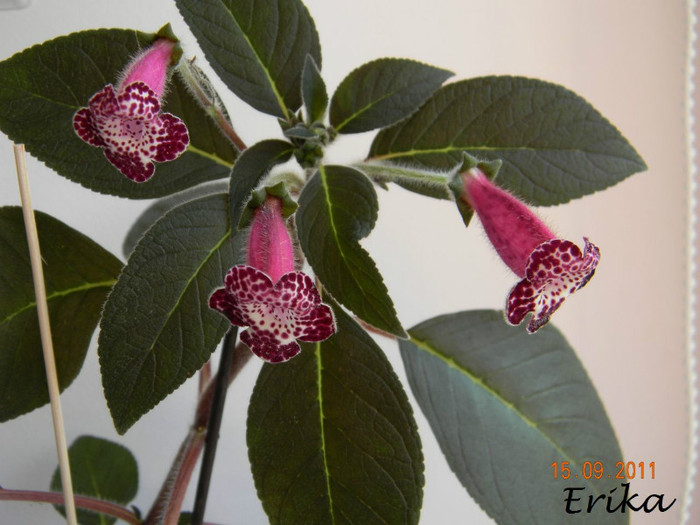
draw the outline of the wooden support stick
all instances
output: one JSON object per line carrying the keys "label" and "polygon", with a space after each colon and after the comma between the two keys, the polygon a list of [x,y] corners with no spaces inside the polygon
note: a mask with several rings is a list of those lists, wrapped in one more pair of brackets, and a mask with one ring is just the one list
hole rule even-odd
{"label": "wooden support stick", "polygon": [[64,499],[67,522],[71,525],[77,525],[75,504],[71,479],[64,425],[60,401],[60,394],[52,341],[47,300],[38,235],[31,199],[23,145],[14,145],[14,153],[26,232],[29,249],[43,352],[52,414],[56,446]]}

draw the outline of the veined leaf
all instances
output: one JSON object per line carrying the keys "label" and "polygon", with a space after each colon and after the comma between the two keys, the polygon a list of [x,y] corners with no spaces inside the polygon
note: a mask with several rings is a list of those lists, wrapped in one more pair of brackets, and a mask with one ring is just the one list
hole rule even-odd
{"label": "veined leaf", "polygon": [[341,83],[332,97],[330,109],[330,122],[339,133],[358,133],[394,124],[415,112],[428,97],[453,73],[411,60],[391,58],[383,58],[364,64],[350,73]]}
{"label": "veined leaf", "polygon": [[229,227],[229,204],[225,193],[200,198],[176,207],[151,227],[135,248],[105,305],[101,326],[98,349],[105,396],[117,431],[123,433],[141,417],[191,376],[207,361],[230,325],[226,319],[208,307],[210,293],[222,284],[226,271],[240,261],[240,248]]}
{"label": "veined leaf", "polygon": [[[573,498],[582,497],[581,503],[574,501],[573,510],[588,504],[587,494],[608,496],[614,488],[616,503],[621,496],[620,481],[615,479],[615,463],[623,458],[612,427],[594,387],[572,349],[562,335],[550,324],[531,336],[521,328],[507,326],[500,311],[473,311],[441,316],[424,322],[409,330],[411,339],[399,343],[411,387],[430,425],[451,468],[479,505],[499,524],[548,524],[565,522],[566,487],[581,487],[585,490],[573,492]],[[600,502],[591,514],[577,513],[575,519],[587,523],[627,523],[629,513],[608,514]],[[587,479],[583,464],[601,462],[604,477]],[[553,462],[569,462],[569,480],[554,476]]]}
{"label": "veined leaf", "polygon": [[290,110],[294,111],[301,106],[301,76],[306,56],[310,54],[317,64],[321,64],[320,44],[314,23],[305,6],[298,0],[176,0],[177,6],[213,68],[229,88],[244,101],[260,111],[286,119],[290,117]]}
{"label": "veined leaf", "polygon": [[138,242],[148,230],[155,223],[168,212],[177,206],[204,196],[225,193],[228,189],[228,181],[216,181],[211,183],[200,185],[160,199],[156,201],[143,211],[128,231],[122,246],[122,252],[128,258]]}
{"label": "veined leaf", "polygon": [[[100,316],[102,306],[121,269],[121,262],[93,241],[54,218],[41,212],[35,213],[44,266],[44,274],[60,390],[68,387],[81,369],[92,335]],[[49,402],[29,253],[21,207],[2,207],[0,214],[0,421],[6,421],[28,412]]]}
{"label": "veined leaf", "polygon": [[376,193],[370,181],[359,171],[345,166],[321,166],[302,191],[296,216],[298,234],[301,247],[309,262],[326,289],[341,303],[366,322],[384,331],[403,337],[405,333],[398,319],[382,277],[374,262],[358,241],[368,235],[376,222],[378,206]]}
{"label": "veined leaf", "polygon": [[137,184],[123,176],[105,157],[102,150],[84,143],[73,130],[72,121],[75,112],[86,105],[91,96],[109,83],[116,83],[121,70],[136,53],[155,39],[156,35],[120,29],[101,29],[76,33],[48,41],[25,50],[0,63],[0,129],[16,142],[25,144],[29,152],[61,175],[95,191],[131,198],[151,198],[171,194],[203,182],[227,176],[236,154],[235,150],[183,85],[178,75],[173,76],[163,110],[172,112],[184,120],[188,127],[192,141],[188,150],[176,161],[157,164],[155,175],[146,182]]}
{"label": "veined leaf", "polygon": [[314,344],[302,344],[302,353],[283,365],[265,364],[258,378],[249,407],[247,427],[247,438],[252,470],[259,497],[272,524],[310,523],[317,524],[360,523],[364,525],[393,523],[410,524],[418,523],[422,500],[423,464],[420,441],[410,405],[401,384],[383,353],[366,333],[335,305],[338,332],[326,341]]}
{"label": "veined leaf", "polygon": [[559,204],[608,187],[646,168],[642,159],[621,133],[584,99],[562,86],[534,79],[504,76],[492,76],[467,80],[447,85],[436,92],[419,111],[406,120],[379,133],[372,142],[370,158],[429,168],[450,169],[462,162],[462,151],[483,160],[503,160],[498,182],[535,206]]}
{"label": "veined leaf", "polygon": [[[74,493],[125,505],[133,500],[138,490],[138,468],[135,458],[129,450],[119,444],[100,438],[89,436],[81,436],[72,443],[68,451]],[[77,514],[78,522],[82,525],[109,525],[115,523],[116,518],[86,510],[78,509]],[[51,490],[60,492],[62,488],[59,470],[57,466],[51,481]],[[57,511],[65,516],[64,506],[53,505]]]}

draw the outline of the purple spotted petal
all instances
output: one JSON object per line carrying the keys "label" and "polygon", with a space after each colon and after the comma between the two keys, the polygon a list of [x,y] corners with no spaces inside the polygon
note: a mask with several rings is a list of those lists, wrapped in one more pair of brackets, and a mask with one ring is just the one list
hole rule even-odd
{"label": "purple spotted petal", "polygon": [[160,103],[156,94],[144,82],[134,82],[125,86],[117,95],[110,84],[92,97],[87,108],[82,108],[77,111],[73,120],[74,129],[80,138],[90,145],[104,148],[105,156],[122,174],[137,182],[144,182],[152,176],[155,169],[153,162],[163,162],[175,159],[185,151],[189,143],[189,136],[185,124],[179,119],[168,113],[160,114]]}
{"label": "purple spotted petal", "polygon": [[251,328],[241,332],[241,341],[248,346],[255,355],[268,362],[273,363],[280,363],[288,360],[296,356],[301,350],[299,344],[295,341],[285,344],[280,344],[274,337],[270,337],[267,333],[254,332]]}
{"label": "purple spotted petal", "polygon": [[600,257],[599,249],[584,237],[585,245],[583,254],[578,246],[567,240],[555,239],[542,243],[535,248],[528,259],[526,267],[526,275],[510,292],[506,306],[506,317],[509,323],[515,325],[520,324],[528,313],[533,313],[527,327],[528,333],[533,333],[549,321],[550,316],[557,310],[568,296],[584,286],[592,278]]}
{"label": "purple spotted petal", "polygon": [[143,121],[152,121],[160,112],[160,105],[157,94],[152,90],[143,82],[138,81],[130,84],[126,85],[118,95],[117,99],[119,106],[119,112],[122,117],[132,120]]}
{"label": "purple spotted petal", "polygon": [[230,269],[225,278],[225,287],[214,292],[210,299],[210,307],[224,313],[234,325],[250,327],[241,334],[241,340],[250,347],[255,354],[269,362],[283,362],[299,353],[300,349],[296,341],[315,342],[326,339],[335,332],[335,325],[331,309],[322,303],[318,292],[311,278],[302,272],[290,272],[282,276],[277,283],[273,283],[267,274],[251,266],[239,265]]}

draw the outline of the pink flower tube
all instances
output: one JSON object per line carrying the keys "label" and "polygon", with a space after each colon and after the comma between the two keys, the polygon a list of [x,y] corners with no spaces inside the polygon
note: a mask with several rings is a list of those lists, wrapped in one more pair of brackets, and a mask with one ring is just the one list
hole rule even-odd
{"label": "pink flower tube", "polygon": [[304,273],[294,270],[294,255],[293,246],[282,213],[282,203],[279,198],[268,196],[262,206],[256,210],[251,228],[248,249],[248,264],[235,266],[229,270],[225,278],[224,287],[216,290],[210,298],[209,305],[226,316],[233,325],[249,328],[241,333],[241,339],[257,356],[271,363],[277,363],[289,360],[301,351],[297,341],[316,342],[324,340],[335,333],[335,322],[331,309],[323,303],[312,279]]}
{"label": "pink flower tube", "polygon": [[159,39],[148,49],[139,54],[126,68],[116,89],[110,84],[91,97],[86,108],[79,109],[74,115],[73,126],[79,137],[86,143],[103,149],[106,157],[123,175],[136,182],[144,182],[153,175],[155,168],[153,162],[164,162],[176,159],[185,151],[189,143],[188,131],[183,121],[168,113],[161,113],[161,103],[173,50],[175,43],[167,39]]}
{"label": "pink flower tube", "polygon": [[599,249],[584,236],[584,252],[573,242],[557,238],[541,220],[523,203],[506,191],[496,186],[477,167],[462,173],[462,193],[460,198],[472,207],[478,216],[490,241],[507,266],[522,279],[510,292],[506,305],[506,318],[509,324],[519,325],[528,313],[533,313],[526,329],[532,334],[548,322],[550,317],[570,294],[583,287],[593,276],[600,257]]}

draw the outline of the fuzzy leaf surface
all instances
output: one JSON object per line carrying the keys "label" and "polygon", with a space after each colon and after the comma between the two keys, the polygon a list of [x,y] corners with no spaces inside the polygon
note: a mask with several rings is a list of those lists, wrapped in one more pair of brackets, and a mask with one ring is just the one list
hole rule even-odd
{"label": "fuzzy leaf surface", "polygon": [[[135,498],[138,488],[138,468],[135,458],[129,450],[118,444],[104,439],[91,436],[81,436],[72,443],[68,451],[74,493],[125,505]],[[86,510],[80,509],[76,512],[78,521],[82,525],[110,525],[116,522],[116,518]],[[58,466],[53,475],[50,487],[52,491],[63,491]],[[55,509],[65,516],[64,506],[54,505]]]}
{"label": "fuzzy leaf surface", "polygon": [[[614,489],[615,506],[622,498],[620,480],[615,480],[615,463],[623,458],[612,427],[594,387],[573,350],[558,330],[548,324],[535,335],[529,335],[521,327],[507,326],[500,311],[470,311],[436,317],[409,329],[411,339],[399,343],[411,388],[437,439],[450,467],[478,504],[499,524],[540,524],[561,523],[565,515],[565,487],[584,487],[586,491],[574,491],[573,498],[581,497],[581,502],[573,502],[572,509],[584,508],[575,518],[586,523],[626,524],[630,512],[609,514],[600,502],[590,515],[585,512],[588,500],[586,494],[608,494]],[[585,479],[582,466],[585,461],[600,461],[613,479]],[[571,472],[570,480],[554,479],[552,463],[569,461]]]}
{"label": "fuzzy leaf surface", "polygon": [[109,83],[116,84],[121,71],[135,54],[154,40],[156,35],[122,29],[101,29],[74,33],[36,45],[0,62],[0,129],[15,142],[24,144],[30,153],[61,175],[97,192],[138,199],[164,196],[206,181],[227,176],[237,152],[184,87],[178,75],[173,76],[163,109],[183,119],[188,127],[192,141],[187,151],[175,161],[157,164],[154,176],[145,183],[135,183],[125,177],[106,160],[102,150],[84,143],[76,134],[72,125],[73,114],[80,108],[86,106],[91,96]]}
{"label": "fuzzy leaf surface", "polygon": [[391,125],[403,119],[416,111],[429,96],[454,73],[408,59],[382,58],[365,64],[354,70],[342,81],[331,99],[330,112],[330,123],[339,133],[358,133]]}
{"label": "fuzzy leaf surface", "polygon": [[[47,214],[35,212],[36,221],[44,264],[44,274],[60,390],[67,388],[80,371],[94,330],[98,322],[103,304],[122,267],[121,262],[92,240]],[[0,212],[0,330],[0,421],[6,421],[31,411],[49,402],[32,275],[22,212],[20,207],[1,207]]]}
{"label": "fuzzy leaf surface", "polygon": [[282,366],[265,364],[258,378],[249,407],[247,427],[247,439],[253,475],[259,497],[272,524],[310,523],[319,524],[361,523],[365,525],[393,523],[416,524],[419,518],[424,480],[421,446],[411,407],[401,384],[382,351],[365,332],[336,305],[337,333],[325,341],[314,344],[302,344],[302,353]]}
{"label": "fuzzy leaf surface", "polygon": [[196,38],[207,59],[224,83],[240,98],[259,111],[286,119],[301,106],[301,76],[306,56],[311,55],[317,64],[321,65],[321,55],[318,35],[310,14],[300,0],[176,0],[177,7]]}
{"label": "fuzzy leaf surface", "polygon": [[156,201],[143,211],[132,225],[127,233],[122,246],[122,252],[128,258],[138,242],[148,230],[154,224],[168,212],[175,207],[195,199],[212,194],[219,194],[227,192],[228,188],[228,182],[224,181],[213,181],[215,182],[200,185],[160,199]]}
{"label": "fuzzy leaf surface", "polygon": [[140,418],[197,371],[207,361],[230,325],[226,319],[209,308],[208,299],[213,290],[221,286],[226,271],[240,261],[240,247],[230,231],[228,198],[224,193],[195,199],[173,209],[149,229],[136,246],[127,263],[104,308],[98,348],[104,393],[117,431],[123,434]]}
{"label": "fuzzy leaf surface", "polygon": [[366,322],[384,331],[403,337],[405,333],[398,318],[382,277],[368,253],[360,246],[359,241],[370,233],[377,219],[378,206],[376,193],[372,184],[364,174],[352,168],[343,166],[321,166],[302,191],[296,216],[298,234],[301,247],[309,262],[326,289],[341,303]]}
{"label": "fuzzy leaf surface", "polygon": [[647,167],[644,161],[617,129],[583,98],[562,86],[534,79],[506,76],[490,76],[448,84],[436,92],[419,111],[408,119],[378,133],[373,142],[370,152],[370,158],[423,167],[448,170],[462,163],[462,152],[466,152],[482,160],[502,160],[503,164],[497,180],[500,184],[534,205],[555,205],[604,189]]}

